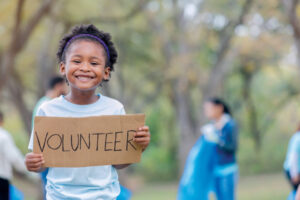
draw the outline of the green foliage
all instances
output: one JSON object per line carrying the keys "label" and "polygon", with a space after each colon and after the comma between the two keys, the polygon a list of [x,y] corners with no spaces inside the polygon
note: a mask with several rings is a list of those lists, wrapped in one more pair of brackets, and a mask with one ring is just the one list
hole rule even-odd
{"label": "green foliage", "polygon": [[151,108],[151,110],[147,113],[147,117],[146,124],[150,127],[151,133],[151,143],[147,150],[143,153],[142,162],[136,166],[138,173],[142,174],[146,179],[151,181],[158,180],[162,181],[173,180],[177,177],[177,158],[176,154],[177,140],[177,135],[174,128],[170,128],[173,123],[172,110],[170,106],[167,102],[162,99],[160,99],[155,107]]}
{"label": "green foliage", "polygon": [[16,112],[13,112],[9,114],[11,115],[5,117],[5,124],[4,128],[11,134],[14,140],[16,146],[20,149],[23,154],[26,154],[28,151],[28,145],[29,139],[28,135],[24,130],[20,119]]}

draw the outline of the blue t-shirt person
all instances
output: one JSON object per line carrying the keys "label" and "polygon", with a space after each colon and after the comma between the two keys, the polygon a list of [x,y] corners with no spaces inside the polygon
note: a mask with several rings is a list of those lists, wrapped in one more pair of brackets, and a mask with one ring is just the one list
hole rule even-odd
{"label": "blue t-shirt person", "polygon": [[[47,200],[59,200],[63,199],[65,200],[70,199],[74,200],[79,199],[91,200],[100,199],[116,199],[120,192],[120,188],[117,171],[114,167],[110,165],[98,166],[75,168],[48,168],[46,191],[47,191]],[[82,117],[89,116],[112,115],[123,115],[125,112],[123,105],[118,101],[108,97],[98,94],[99,98],[97,101],[91,104],[83,105],[74,104],[68,101],[62,96],[59,97],[44,103],[38,110],[36,116],[68,117]],[[31,151],[33,148],[33,134],[31,134],[30,142],[28,147]]]}
{"label": "blue t-shirt person", "polygon": [[289,199],[294,199],[297,187],[298,187],[299,183],[296,183],[291,180],[297,178],[298,178],[300,174],[300,131],[299,131],[295,133],[290,140],[288,147],[288,148],[285,161],[283,166],[289,180],[293,188],[293,189],[288,198]]}
{"label": "blue t-shirt person", "polygon": [[284,164],[284,169],[290,173],[291,177],[294,177],[299,175],[300,173],[300,131],[299,131],[295,133],[290,140],[288,147],[288,148],[285,161]]}
{"label": "blue t-shirt person", "polygon": [[219,122],[222,128],[218,129],[212,122],[202,127],[201,131],[202,135],[198,140],[191,150],[187,159],[185,167],[179,186],[177,198],[179,200],[183,200],[187,199],[192,200],[209,200],[209,192],[215,192],[218,199],[227,200],[231,200],[235,199],[234,192],[236,183],[236,179],[238,168],[236,161],[235,154],[237,150],[237,127],[235,121],[229,116],[231,115],[223,114]]}

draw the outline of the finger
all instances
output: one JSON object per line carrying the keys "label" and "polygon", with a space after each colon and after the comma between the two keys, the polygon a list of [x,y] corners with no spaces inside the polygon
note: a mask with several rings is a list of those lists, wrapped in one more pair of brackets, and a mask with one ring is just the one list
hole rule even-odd
{"label": "finger", "polygon": [[147,137],[148,136],[149,137],[150,136],[149,132],[141,131],[139,132],[137,132],[135,136],[136,137]]}
{"label": "finger", "polygon": [[32,155],[27,155],[26,158],[29,159],[35,159],[39,158],[42,159],[43,157],[43,155],[41,154],[30,154]]}
{"label": "finger", "polygon": [[31,168],[41,167],[43,163],[44,165],[44,162],[43,162],[40,162],[36,163],[32,163],[28,164],[28,167]]}
{"label": "finger", "polygon": [[30,163],[36,163],[44,161],[42,158],[30,158],[25,160],[27,161],[25,162]]}
{"label": "finger", "polygon": [[142,127],[141,127],[137,130],[141,131],[145,131],[148,132],[149,131],[149,127],[148,126],[144,126]]}
{"label": "finger", "polygon": [[149,142],[150,141],[149,138],[135,138],[134,142],[135,141],[137,143]]}
{"label": "finger", "polygon": [[40,160],[38,161],[32,162],[34,161],[30,162],[31,161],[25,162],[29,165],[34,165],[39,163],[43,163],[42,164],[46,162],[44,160]]}
{"label": "finger", "polygon": [[138,137],[133,138],[137,140],[140,139],[149,139],[150,141],[150,137],[146,136],[141,136],[139,137]]}

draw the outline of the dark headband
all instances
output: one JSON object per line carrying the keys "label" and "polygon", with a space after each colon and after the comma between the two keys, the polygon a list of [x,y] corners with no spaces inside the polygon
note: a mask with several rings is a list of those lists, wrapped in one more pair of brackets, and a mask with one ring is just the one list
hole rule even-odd
{"label": "dark headband", "polygon": [[93,35],[89,34],[80,34],[78,35],[77,35],[71,38],[66,44],[63,51],[64,52],[67,46],[70,45],[71,42],[76,39],[82,37],[89,37],[94,39],[98,41],[104,48],[107,54],[108,60],[110,60],[110,56],[108,47],[107,46],[104,41],[97,37]]}

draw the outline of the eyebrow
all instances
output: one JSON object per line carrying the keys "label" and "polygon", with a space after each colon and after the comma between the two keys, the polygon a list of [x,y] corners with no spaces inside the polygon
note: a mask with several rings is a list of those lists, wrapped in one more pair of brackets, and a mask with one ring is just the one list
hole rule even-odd
{"label": "eyebrow", "polygon": [[[99,57],[94,56],[90,57],[90,59],[94,59],[103,60]],[[75,54],[77,55],[73,55],[72,57],[78,57],[82,58],[83,56],[79,54]]]}
{"label": "eyebrow", "polygon": [[81,55],[77,54],[75,55],[71,56],[73,57],[83,57]]}
{"label": "eyebrow", "polygon": [[96,59],[101,60],[99,57],[93,56],[92,55],[91,59]]}

